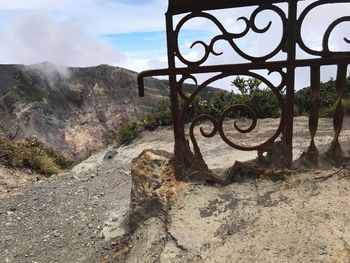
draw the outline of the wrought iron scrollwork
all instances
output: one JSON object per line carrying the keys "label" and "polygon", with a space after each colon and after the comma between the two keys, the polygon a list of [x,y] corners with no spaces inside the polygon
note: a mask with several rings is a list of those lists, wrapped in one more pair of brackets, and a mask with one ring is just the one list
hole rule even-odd
{"label": "wrought iron scrollwork", "polygon": [[[232,105],[225,110],[218,119],[212,116],[206,114],[195,117],[190,126],[190,136],[194,149],[196,155],[203,159],[202,155],[200,152],[197,141],[194,134],[194,128],[203,121],[210,121],[213,126],[213,130],[209,133],[206,133],[201,126],[200,131],[203,136],[207,138],[210,138],[219,133],[222,139],[230,146],[239,150],[249,151],[262,149],[268,145],[272,144],[279,136],[281,134],[284,120],[284,101],[281,89],[285,82],[285,75],[283,71],[278,71],[281,75],[282,79],[280,84],[276,87],[268,80],[264,77],[254,72],[246,72],[244,75],[261,80],[275,95],[279,102],[281,111],[280,123],[274,134],[264,142],[258,145],[252,146],[243,146],[233,142],[226,136],[223,128],[225,120],[229,113],[236,111],[245,113],[251,118],[251,125],[247,128],[240,128],[236,120],[234,123],[234,127],[239,133],[246,134],[251,132],[256,128],[257,122],[257,118],[255,110],[251,106],[240,104]],[[215,81],[229,76],[225,74],[220,74],[213,77],[197,87],[190,97],[186,97],[184,108],[182,112],[182,120],[185,120],[186,113],[189,109],[191,104],[201,90]],[[184,81],[184,79],[191,79],[197,82],[194,76],[190,76],[186,75],[179,82],[181,85]],[[179,94],[182,94],[182,88],[179,89]]]}
{"label": "wrought iron scrollwork", "polygon": [[[322,57],[334,55],[350,55],[350,51],[331,51],[329,45],[330,37],[335,28],[341,24],[346,22],[350,22],[350,16],[344,16],[337,19],[330,24],[326,30],[323,36],[322,41],[322,50],[316,50],[311,48],[306,45],[301,35],[303,25],[306,18],[310,13],[310,12],[314,10],[318,7],[323,6],[327,4],[342,3],[347,3],[350,5],[349,1],[339,0],[319,0],[307,6],[302,12],[299,17],[297,24],[298,31],[297,42],[302,50],[309,54],[316,56],[320,56]],[[344,37],[344,42],[350,44],[349,38]]]}
{"label": "wrought iron scrollwork", "polygon": [[[220,0],[213,1],[207,0],[195,0],[191,1],[175,0],[169,0],[169,9],[167,13],[168,59],[169,68],[142,72],[138,78],[140,96],[144,96],[143,78],[148,76],[169,75],[170,88],[175,139],[175,162],[177,178],[182,179],[193,176],[197,176],[223,184],[228,183],[233,175],[237,170],[237,166],[233,166],[228,172],[230,176],[226,178],[216,175],[209,169],[204,160],[196,139],[195,128],[199,126],[200,134],[206,138],[211,138],[218,134],[226,144],[236,149],[247,151],[257,150],[259,160],[268,161],[274,158],[264,158],[263,153],[276,149],[278,156],[284,158],[283,167],[291,168],[293,159],[293,125],[295,81],[295,70],[299,67],[307,67],[311,69],[311,88],[309,130],[311,139],[309,148],[306,154],[313,163],[317,163],[318,151],[315,140],[318,126],[318,99],[320,91],[320,67],[327,65],[334,65],[338,66],[335,96],[337,100],[333,121],[334,133],[334,139],[328,154],[335,160],[341,160],[344,156],[340,144],[339,137],[342,129],[344,114],[342,107],[342,100],[346,86],[347,69],[350,62],[350,51],[333,51],[330,44],[332,33],[342,24],[350,22],[350,16],[346,15],[336,19],[330,23],[322,36],[322,41],[320,50],[306,44],[302,36],[302,30],[306,20],[310,13],[319,7],[330,4],[350,4],[350,0],[319,0],[307,3],[304,9],[298,12],[298,7],[301,0],[276,0],[264,1],[258,0],[242,1]],[[259,79],[272,91],[278,100],[281,111],[280,122],[272,136],[259,145],[247,146],[240,145],[235,141],[229,139],[224,130],[224,121],[228,115],[234,111],[244,111],[250,118],[251,122],[249,126],[244,128],[239,126],[238,122],[234,122],[233,127],[238,133],[248,134],[254,131],[258,124],[257,117],[253,108],[246,105],[231,105],[217,118],[207,114],[196,116],[189,127],[189,137],[193,147],[192,151],[186,136],[185,128],[186,114],[196,98],[203,89],[218,80],[237,75]],[[194,41],[190,48],[200,46],[205,51],[197,61],[190,61],[181,53],[179,41],[180,35],[186,23],[195,18],[202,18],[211,22],[220,31],[207,44],[203,39]],[[257,26],[258,16],[266,11],[271,12],[281,21],[281,31],[280,40],[267,53],[260,56],[254,56],[239,46],[239,40],[243,39],[251,32],[265,36],[274,26],[272,20],[262,27]],[[254,8],[249,16],[238,18],[237,23],[244,22],[243,31],[236,33],[229,32],[217,18],[208,11],[220,8],[236,8],[249,6]],[[213,65],[206,65],[210,56],[223,56],[224,54],[216,50],[215,46],[218,41],[224,41],[229,44],[233,51],[248,62],[237,64]],[[265,69],[270,73],[278,73],[281,78],[279,85],[274,85],[266,78],[255,71]],[[183,87],[184,83],[189,80],[193,81],[196,87],[192,94],[185,94]],[[199,85],[196,74],[208,73],[215,74]],[[298,48],[314,58],[296,58]],[[210,122],[210,130],[206,131],[201,127],[203,122]],[[173,17],[180,14],[184,15],[175,26]],[[344,43],[350,44],[350,36],[343,36]],[[280,59],[279,52],[287,55],[285,59]],[[176,61],[181,61],[184,66],[176,67]],[[251,171],[263,171],[248,166]],[[288,5],[286,9],[281,7],[282,2]],[[180,107],[179,98],[183,100],[183,107]],[[277,141],[281,134],[281,142]]]}
{"label": "wrought iron scrollwork", "polygon": [[[285,38],[285,30],[284,30],[279,43],[272,52],[263,56],[259,57],[252,56],[243,51],[236,43],[235,40],[245,37],[249,32],[251,30],[256,33],[262,34],[268,32],[272,25],[272,20],[263,28],[259,28],[256,24],[256,19],[259,14],[264,11],[272,11],[280,17],[283,25],[283,30],[286,26],[287,22],[286,16],[282,9],[274,5],[270,5],[266,6],[260,6],[254,10],[249,19],[246,17],[241,17],[236,20],[245,22],[245,27],[243,31],[239,33],[234,33],[228,32],[219,20],[211,14],[203,12],[195,12],[188,15],[181,19],[175,30],[176,42],[175,49],[175,53],[181,62],[189,66],[199,66],[206,62],[211,53],[216,56],[219,56],[223,54],[222,52],[217,52],[214,50],[214,46],[219,40],[223,40],[227,41],[234,51],[243,58],[253,62],[261,61],[265,61],[273,57],[283,49],[283,45]],[[201,45],[204,49],[204,55],[198,61],[192,62],[186,59],[181,53],[179,46],[179,34],[184,24],[194,18],[203,18],[207,19],[216,25],[221,34],[216,36],[207,44],[203,41],[199,40],[194,42],[190,47],[191,48],[197,45]]]}

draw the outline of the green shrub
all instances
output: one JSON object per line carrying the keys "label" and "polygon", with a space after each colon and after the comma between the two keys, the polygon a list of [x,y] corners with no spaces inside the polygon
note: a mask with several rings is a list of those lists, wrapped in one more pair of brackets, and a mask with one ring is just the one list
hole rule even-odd
{"label": "green shrub", "polygon": [[25,153],[23,148],[19,147],[17,147],[17,143],[15,143],[12,141],[8,139],[2,134],[0,134],[0,163],[11,167],[20,167],[24,166],[24,159]]}
{"label": "green shrub", "polygon": [[9,167],[24,168],[28,168],[43,174],[48,175],[56,174],[65,169],[69,168],[74,163],[67,159],[42,143],[38,139],[34,138],[28,138],[23,141],[17,142],[9,139],[2,133],[0,133],[0,163]]}
{"label": "green shrub", "polygon": [[[237,87],[241,94],[236,96],[233,104],[242,104],[247,105],[253,108],[258,118],[275,118],[280,116],[281,112],[280,105],[278,100],[276,96],[271,89],[267,88],[268,87],[261,88],[262,81],[253,78],[245,79],[237,76],[235,80],[231,82],[233,86]],[[232,115],[231,117],[237,117],[237,113],[236,116]]]}
{"label": "green shrub", "polygon": [[36,170],[43,174],[48,175],[57,174],[61,172],[62,170],[58,164],[57,164],[53,158],[46,155],[37,155],[39,156],[34,156],[32,159],[32,163],[31,167]]}
{"label": "green shrub", "polygon": [[172,124],[171,105],[169,100],[167,100],[162,102],[159,108],[148,115],[142,120],[140,126],[142,126],[146,129],[152,131],[156,129],[157,127],[162,126],[167,126]]}
{"label": "green shrub", "polygon": [[[255,110],[257,117],[258,118],[262,119],[267,118],[276,118],[280,116],[281,112],[280,105],[276,96],[270,89],[258,89],[248,95],[239,95],[236,101],[237,104],[243,104],[247,105],[251,107]],[[231,116],[234,117],[236,116]]]}
{"label": "green shrub", "polygon": [[128,144],[132,142],[138,135],[138,134],[144,130],[144,126],[140,123],[138,122],[134,122],[136,123],[127,124],[122,127],[119,132],[117,136],[117,140],[121,143],[124,144]]}
{"label": "green shrub", "polygon": [[[335,110],[337,97],[336,96],[336,81],[332,79],[328,81],[320,84],[320,93],[318,99],[318,105],[320,116],[331,116]],[[310,111],[311,105],[311,87],[307,87],[296,92],[295,95],[295,104],[298,110],[298,115],[308,115]],[[349,93],[350,77],[348,77],[348,86],[345,91],[345,95],[343,101],[344,106],[344,100],[348,100]],[[345,109],[345,113],[349,114],[349,111]]]}
{"label": "green shrub", "polygon": [[28,149],[29,149],[30,152],[36,156],[37,155],[41,155],[41,154],[50,158],[57,164],[60,169],[66,169],[70,167],[71,167],[74,162],[70,160],[69,160],[57,152],[52,149],[52,148],[48,147],[43,143],[36,138],[26,138],[23,143],[23,146]]}

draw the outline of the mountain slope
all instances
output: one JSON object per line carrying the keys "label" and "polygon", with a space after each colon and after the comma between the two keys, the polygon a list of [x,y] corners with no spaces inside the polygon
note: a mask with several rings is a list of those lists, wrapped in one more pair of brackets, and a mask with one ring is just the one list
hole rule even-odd
{"label": "mountain slope", "polygon": [[32,136],[36,136],[42,141],[67,157],[77,161],[84,159],[92,152],[101,148],[109,143],[109,133],[117,130],[125,123],[141,118],[148,112],[155,107],[168,96],[168,87],[166,82],[151,78],[146,79],[146,98],[138,98],[136,79],[137,73],[125,69],[103,65],[87,68],[61,68],[49,63],[30,66],[16,65],[0,65],[0,127],[10,138],[21,139]]}

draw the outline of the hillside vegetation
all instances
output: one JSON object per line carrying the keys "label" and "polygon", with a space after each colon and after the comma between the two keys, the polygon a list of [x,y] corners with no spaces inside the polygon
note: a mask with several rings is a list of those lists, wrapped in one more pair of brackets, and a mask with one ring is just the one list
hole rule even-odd
{"label": "hillside vegetation", "polygon": [[[336,99],[336,81],[332,77],[329,81],[321,83],[320,89],[320,93],[318,99],[318,104],[320,115],[324,117],[332,115],[335,109],[337,97]],[[307,87],[296,92],[295,97],[295,103],[297,111],[296,114],[306,116],[309,114],[311,105],[311,88]],[[350,75],[348,78],[348,85],[345,91],[344,96],[342,100],[343,107],[346,114],[350,114]]]}
{"label": "hillside vegetation", "polygon": [[8,167],[19,168],[28,168],[32,170],[48,176],[54,174],[58,173],[65,169],[69,168],[73,163],[73,162],[67,159],[50,148],[46,146],[36,138],[28,138],[23,141],[16,141],[9,139],[2,133],[0,133],[0,163]]}
{"label": "hillside vegetation", "polygon": [[[245,79],[238,76],[232,83],[239,91],[239,93],[229,92],[218,89],[213,93],[213,87],[196,97],[185,115],[185,122],[190,122],[195,117],[202,114],[208,114],[218,118],[225,109],[234,104],[244,104],[250,106],[255,110],[258,119],[273,118],[279,117],[281,113],[279,103],[273,92],[268,87],[261,87],[261,81],[254,79]],[[112,138],[117,140],[124,144],[130,143],[141,132],[145,130],[153,131],[160,126],[167,126],[172,124],[171,109],[171,105],[169,100],[165,100],[159,107],[140,121],[124,125],[118,133],[113,133]],[[331,79],[321,84],[320,93],[318,101],[320,117],[332,116],[336,106],[336,84],[335,80]],[[295,97],[294,116],[308,116],[311,105],[311,88],[307,87],[296,92]],[[350,88],[348,86],[342,101],[344,110],[346,114],[350,114],[350,98],[349,94]],[[227,116],[230,118],[246,117],[244,112],[232,112]],[[186,85],[186,92],[189,94],[195,90],[195,85]],[[184,108],[184,101],[180,100],[180,109]],[[347,81],[350,85],[350,76]]]}

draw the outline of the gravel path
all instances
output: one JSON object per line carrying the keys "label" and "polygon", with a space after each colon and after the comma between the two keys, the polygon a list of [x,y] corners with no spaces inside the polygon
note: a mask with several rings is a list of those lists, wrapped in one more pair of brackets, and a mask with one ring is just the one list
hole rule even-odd
{"label": "gravel path", "polygon": [[106,232],[109,222],[117,221],[125,215],[129,206],[130,184],[130,177],[126,171],[125,166],[117,162],[104,161],[101,154],[85,162],[68,173],[55,176],[45,180],[41,180],[6,196],[1,200],[0,211],[0,262],[16,262],[20,263],[31,262],[45,263],[54,262],[97,262],[103,256],[112,252],[110,244],[106,242],[102,232]]}

